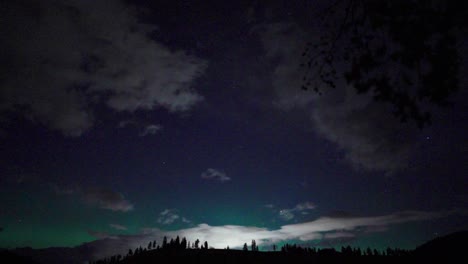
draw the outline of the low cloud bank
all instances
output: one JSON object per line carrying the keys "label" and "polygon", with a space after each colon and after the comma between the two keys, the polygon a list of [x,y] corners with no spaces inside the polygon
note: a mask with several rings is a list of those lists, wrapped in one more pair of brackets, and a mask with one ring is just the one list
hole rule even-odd
{"label": "low cloud bank", "polygon": [[313,221],[281,226],[279,229],[271,230],[262,227],[229,225],[217,226],[211,226],[207,224],[201,224],[191,228],[169,231],[153,228],[144,229],[140,234],[130,235],[109,235],[109,236],[86,244],[88,248],[93,249],[93,257],[98,258],[115,254],[125,254],[129,248],[135,248],[141,245],[144,246],[150,241],[156,240],[160,244],[164,236],[171,238],[178,236],[187,238],[187,240],[192,242],[198,239],[203,242],[208,241],[210,247],[219,248],[224,248],[228,246],[231,248],[240,248],[245,243],[255,239],[259,246],[272,244],[284,241],[293,240],[298,240],[306,242],[316,240],[321,241],[329,239],[350,238],[358,236],[363,233],[378,232],[385,230],[391,225],[419,221],[425,221],[445,217],[457,213],[456,211],[428,212],[424,211],[403,211],[386,215],[361,217],[321,217]]}

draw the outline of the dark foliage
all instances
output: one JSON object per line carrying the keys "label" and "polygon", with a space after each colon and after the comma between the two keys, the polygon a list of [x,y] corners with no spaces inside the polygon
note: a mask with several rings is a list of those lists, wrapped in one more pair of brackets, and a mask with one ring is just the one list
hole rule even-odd
{"label": "dark foliage", "polygon": [[459,46],[467,32],[468,1],[436,0],[432,1],[420,0],[386,0],[382,1],[366,0],[332,0],[329,7],[319,16],[323,29],[319,40],[308,44],[303,56],[305,60],[303,65],[307,70],[303,80],[303,90],[312,89],[319,93],[325,88],[334,88],[345,83],[354,87],[359,94],[370,93],[376,101],[386,102],[393,106],[395,116],[404,122],[408,120],[415,121],[420,128],[431,123],[430,105],[445,106],[449,105],[449,96],[459,89],[460,59]]}
{"label": "dark foliage", "polygon": [[455,233],[446,236],[437,238],[426,243],[420,246],[415,249],[415,254],[419,256],[437,257],[442,256],[453,256],[458,258],[462,258],[466,253],[466,247],[467,243],[468,231],[463,231]]}
{"label": "dark foliage", "polygon": [[30,258],[19,256],[13,253],[6,250],[0,250],[0,263],[19,264],[33,264],[38,263],[33,261]]}
{"label": "dark foliage", "polygon": [[456,233],[442,238],[436,239],[423,245],[412,251],[395,248],[394,249],[388,248],[384,251],[368,248],[363,250],[349,246],[343,247],[338,251],[333,248],[316,248],[302,247],[295,244],[285,244],[279,252],[271,251],[259,251],[255,241],[253,240],[251,246],[252,250],[249,251],[245,242],[243,250],[215,249],[208,249],[208,245],[206,241],[201,249],[183,247],[181,243],[177,243],[178,239],[174,240],[165,247],[158,249],[148,250],[139,248],[135,249],[133,254],[128,254],[123,257],[119,255],[96,261],[92,264],[133,263],[235,263],[347,263],[431,263],[435,260],[441,263],[449,263],[456,258],[459,263],[463,263],[467,260],[462,248],[466,244],[468,237],[468,231]]}

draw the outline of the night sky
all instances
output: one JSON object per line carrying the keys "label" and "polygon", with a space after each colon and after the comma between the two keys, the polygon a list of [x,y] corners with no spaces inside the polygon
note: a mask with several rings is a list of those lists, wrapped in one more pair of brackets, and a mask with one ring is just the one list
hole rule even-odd
{"label": "night sky", "polygon": [[[322,31],[314,26],[314,17],[323,5],[320,1],[251,2],[225,1],[195,3],[191,1],[146,1],[52,1],[11,1],[1,7],[0,136],[0,248],[76,246],[90,242],[96,249],[96,255],[104,255],[116,249],[124,250],[164,236],[185,235],[191,242],[198,238],[217,248],[239,247],[253,239],[264,249],[290,241],[301,244],[327,247],[348,244],[359,246],[412,248],[435,237],[468,228],[468,198],[467,89],[462,89],[451,98],[454,106],[434,109],[433,125],[420,129],[411,122],[399,123],[385,104],[376,102],[346,86],[324,91],[322,95],[300,89],[303,73],[299,65],[306,42],[316,40]],[[466,75],[459,80],[466,85]]]}

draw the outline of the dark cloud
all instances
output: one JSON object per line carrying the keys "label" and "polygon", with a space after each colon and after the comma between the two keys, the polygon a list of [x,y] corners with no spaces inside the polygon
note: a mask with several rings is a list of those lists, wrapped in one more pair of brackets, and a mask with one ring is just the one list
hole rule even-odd
{"label": "dark cloud", "polygon": [[133,120],[123,120],[119,122],[118,127],[120,128],[124,128],[128,126],[134,125],[138,125],[138,122],[137,122]]}
{"label": "dark cloud", "polygon": [[60,195],[70,195],[75,193],[80,190],[76,187],[68,187],[60,186],[56,184],[50,184],[51,187],[55,193],[55,194]]}
{"label": "dark cloud", "polygon": [[[393,117],[385,104],[379,103],[364,95],[357,95],[353,88],[343,90],[343,95],[326,95],[321,99],[316,101],[316,105],[312,112],[312,118],[318,133],[336,144],[346,152],[346,158],[357,168],[362,168],[368,170],[375,170],[392,172],[401,169],[406,168],[411,154],[411,150],[416,144],[416,136],[419,132],[416,127],[409,124],[400,123],[397,119]],[[341,100],[336,101],[335,97],[341,97]]]}
{"label": "dark cloud", "polygon": [[341,231],[338,231],[334,232],[329,232],[324,234],[322,239],[313,245],[314,246],[327,247],[333,247],[336,245],[350,244],[351,242],[355,241],[358,236],[357,234],[350,232]]}
{"label": "dark cloud", "polygon": [[203,179],[220,181],[221,182],[230,181],[231,179],[231,178],[227,176],[227,174],[223,172],[216,169],[210,168],[209,167],[206,171],[201,174],[201,178]]}
{"label": "dark cloud", "polygon": [[20,113],[30,119],[41,123],[68,136],[79,136],[91,127],[95,118],[93,109],[96,104],[104,103],[111,109],[118,111],[150,110],[163,108],[171,112],[189,111],[203,97],[190,88],[191,82],[205,70],[206,63],[198,58],[188,55],[184,51],[171,49],[149,37],[150,33],[156,30],[155,26],[140,23],[137,18],[137,12],[122,1],[101,1],[94,3],[83,1],[12,1],[2,6],[2,21],[0,25],[2,58],[0,85],[0,113],[11,111]]}
{"label": "dark cloud", "polygon": [[[96,206],[100,208],[115,211],[127,212],[133,210],[134,207],[132,203],[129,201],[120,193],[110,189],[97,187],[88,187],[84,188],[80,186],[69,187],[65,187],[54,184],[50,184],[53,191],[58,195],[73,195],[90,205]],[[115,228],[117,226],[112,226]]]}
{"label": "dark cloud", "polygon": [[305,93],[300,89],[302,80],[303,70],[300,66],[300,60],[309,36],[306,32],[301,29],[294,23],[274,23],[255,26],[252,31],[258,33],[264,47],[266,57],[273,66],[272,71],[272,85],[276,95],[276,100],[272,103],[277,107],[287,110],[308,105],[316,96],[311,93]]}
{"label": "dark cloud", "polygon": [[346,158],[358,169],[373,170],[392,172],[406,167],[411,154],[411,150],[415,143],[415,136],[419,130],[407,124],[402,124],[393,117],[385,104],[376,102],[368,96],[357,95],[354,88],[341,84],[339,89],[327,90],[320,96],[312,91],[304,91],[300,89],[304,72],[300,68],[301,56],[307,41],[313,41],[318,34],[301,29],[296,23],[276,23],[261,26],[262,30],[259,34],[264,46],[266,55],[273,66],[273,76],[272,82],[277,98],[275,105],[281,109],[301,108],[310,114],[315,131],[324,138],[334,143],[340,148],[344,150]]}
{"label": "dark cloud", "polygon": [[110,224],[108,225],[114,229],[119,230],[127,230],[127,227],[119,224]]}
{"label": "dark cloud", "polygon": [[88,203],[99,207],[103,209],[107,209],[112,211],[116,211],[127,212],[133,210],[134,207],[133,204],[128,201],[122,194],[109,189],[101,188],[89,188],[81,192],[84,200]]}
{"label": "dark cloud", "polygon": [[163,128],[163,126],[158,124],[152,124],[142,121],[135,120],[128,119],[130,120],[123,120],[119,122],[118,127],[121,128],[133,127],[139,130],[138,136],[142,137],[150,135],[154,135],[161,131]]}
{"label": "dark cloud", "polygon": [[90,230],[86,232],[95,238],[100,239],[108,239],[106,238],[114,239],[112,238],[117,239],[117,237],[115,236],[113,236],[106,232],[98,231],[94,231]]}

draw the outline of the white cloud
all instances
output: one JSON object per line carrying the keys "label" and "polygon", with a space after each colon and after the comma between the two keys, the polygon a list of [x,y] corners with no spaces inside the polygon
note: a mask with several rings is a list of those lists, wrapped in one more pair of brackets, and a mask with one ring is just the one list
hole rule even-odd
{"label": "white cloud", "polygon": [[[171,112],[183,112],[189,110],[204,98],[191,88],[192,81],[203,73],[206,67],[206,62],[191,55],[182,50],[170,49],[149,36],[158,28],[154,25],[144,24],[139,21],[136,9],[129,6],[123,1],[44,1],[34,0],[25,5],[17,1],[8,2],[0,24],[0,31],[3,37],[0,47],[6,55],[0,66],[2,74],[0,85],[0,112],[16,111],[28,118],[43,124],[68,136],[80,136],[92,126],[95,116],[93,109],[96,104],[105,103],[111,110],[132,112],[138,110],[166,109]],[[38,16],[30,16],[33,11]]]}
{"label": "white cloud", "polygon": [[294,213],[297,212],[299,212],[304,215],[308,214],[309,213],[305,211],[307,210],[311,210],[316,208],[316,205],[313,203],[308,201],[306,202],[300,203],[295,206],[296,207],[290,208],[282,209],[279,211],[279,215],[282,219],[287,221],[292,219],[295,217]]}
{"label": "white cloud", "polygon": [[160,131],[162,128],[162,126],[153,124],[149,124],[151,125],[147,125],[144,129],[139,135],[141,137],[148,135],[153,135]]}
{"label": "white cloud", "polygon": [[283,209],[279,211],[279,215],[282,219],[287,221],[290,220],[294,218],[294,214],[289,210],[285,209]]}
{"label": "white cloud", "polygon": [[169,225],[173,223],[177,220],[180,219],[180,216],[178,215],[176,210],[172,209],[164,209],[159,215],[157,222],[164,225]]}
{"label": "white cloud", "polygon": [[226,175],[227,174],[223,172],[216,169],[210,168],[209,167],[206,171],[201,174],[201,177],[202,179],[215,180],[222,182],[229,181],[232,179]]}

